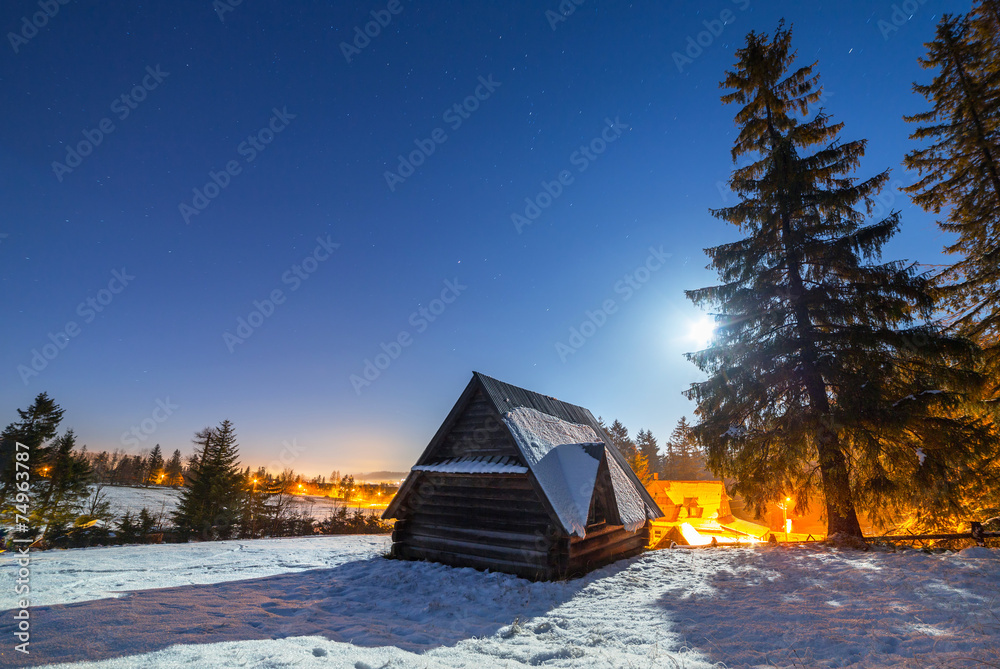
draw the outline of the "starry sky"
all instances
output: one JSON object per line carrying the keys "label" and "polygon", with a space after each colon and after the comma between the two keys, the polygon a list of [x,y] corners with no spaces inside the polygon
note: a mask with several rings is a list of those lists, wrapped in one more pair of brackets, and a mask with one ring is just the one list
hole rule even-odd
{"label": "starry sky", "polygon": [[403,0],[342,3],[179,0],[171,3],[11,0],[0,8],[2,113],[0,141],[0,276],[3,304],[0,344],[0,420],[5,424],[44,390],[67,410],[64,422],[90,450],[190,449],[194,431],[228,418],[236,425],[244,463],[314,473],[409,469],[475,371],[578,404],[665,439],[678,419],[695,408],[681,393],[700,373],[682,355],[704,344],[704,317],[682,293],[715,282],[702,249],[739,236],[707,210],[736,202],[727,188],[736,109],[721,105],[719,84],[749,30],[773,31],[783,16],[792,26],[801,65],[818,59],[827,112],[846,124],[842,138],[870,140],[859,176],[893,170],[881,207],[903,210],[903,229],[885,255],[934,265],[947,239],[897,188],[916,180],[900,164],[912,144],[902,116],[925,108],[910,86],[931,76],[916,63],[942,12],[968,11],[967,3],[818,2],[709,0],[703,2],[537,1],[419,3]]}

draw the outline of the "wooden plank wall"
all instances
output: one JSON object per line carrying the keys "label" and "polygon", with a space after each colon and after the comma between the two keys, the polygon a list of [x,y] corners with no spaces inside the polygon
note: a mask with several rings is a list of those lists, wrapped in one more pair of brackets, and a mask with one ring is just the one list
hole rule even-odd
{"label": "wooden plank wall", "polygon": [[555,527],[526,475],[484,475],[441,474],[428,472],[421,475],[421,480],[404,520],[397,521],[393,534],[393,555],[406,559],[426,559],[456,566],[465,566],[511,573],[534,579],[557,579],[565,569],[565,561],[560,561],[565,535]]}
{"label": "wooden plank wall", "polygon": [[585,538],[572,537],[568,543],[568,553],[564,560],[566,577],[579,576],[615,561],[636,555],[644,551],[648,543],[648,525],[634,532],[627,531],[622,525],[599,524],[588,527]]}

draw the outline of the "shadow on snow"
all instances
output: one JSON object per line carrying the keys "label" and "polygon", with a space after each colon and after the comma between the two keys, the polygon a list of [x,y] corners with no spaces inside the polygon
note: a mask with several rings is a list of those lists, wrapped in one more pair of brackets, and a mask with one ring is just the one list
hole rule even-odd
{"label": "shadow on snow", "polygon": [[[392,646],[418,654],[439,646],[451,646],[466,638],[491,636],[515,620],[540,616],[571,598],[595,579],[618,571],[605,568],[585,578],[559,583],[535,583],[508,575],[453,568],[433,563],[398,561],[375,557],[334,567],[239,581],[129,592],[120,597],[60,605],[32,607],[30,655],[13,651],[11,642],[0,657],[4,666],[31,666],[45,663],[91,661],[150,653],[171,646],[285,638],[292,636],[318,636],[363,647]],[[0,612],[0,638],[14,639],[13,611]]]}

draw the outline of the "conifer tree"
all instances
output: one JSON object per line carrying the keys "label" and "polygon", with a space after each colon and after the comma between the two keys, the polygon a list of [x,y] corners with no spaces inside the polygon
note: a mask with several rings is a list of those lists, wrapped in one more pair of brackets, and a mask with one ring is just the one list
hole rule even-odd
{"label": "conifer tree", "polygon": [[158,484],[163,482],[164,474],[164,461],[160,445],[156,444],[148,457],[146,466],[147,472],[146,484],[151,483]]}
{"label": "conifer tree", "polygon": [[136,543],[138,537],[138,529],[136,523],[136,519],[132,514],[130,509],[127,509],[118,523],[118,539],[124,544]]}
{"label": "conifer tree", "polygon": [[636,450],[636,445],[629,436],[628,429],[617,419],[609,427],[604,428],[612,441],[612,445],[617,448],[619,452],[626,460],[630,460],[634,457]]}
{"label": "conifer tree", "polygon": [[44,392],[36,396],[32,404],[25,410],[17,409],[19,421],[8,425],[0,435],[0,507],[4,504],[12,494],[16,492],[16,474],[15,455],[18,442],[28,449],[20,449],[28,455],[25,461],[31,469],[31,480],[36,479],[43,465],[39,456],[40,448],[55,437],[65,411],[51,398]]}
{"label": "conifer tree", "polygon": [[36,526],[47,526],[46,535],[50,535],[72,524],[81,513],[83,503],[90,495],[91,468],[85,457],[75,451],[76,443],[74,432],[69,429],[65,434],[56,439],[50,447],[39,449],[39,454],[45,476],[36,480],[33,489],[32,517]]}
{"label": "conifer tree", "polygon": [[640,430],[636,436],[636,448],[642,454],[646,461],[650,479],[653,472],[659,473],[662,465],[658,442],[651,432],[647,430]]}
{"label": "conifer tree", "polygon": [[631,455],[626,456],[626,460],[629,465],[641,483],[646,484],[652,478],[652,474],[647,457],[637,448],[633,448]]}
{"label": "conifer tree", "polygon": [[179,449],[175,449],[171,457],[164,465],[164,483],[171,486],[179,486],[183,481],[183,466],[181,453]]}
{"label": "conifer tree", "polygon": [[153,516],[146,507],[142,507],[138,516],[138,533],[140,541],[145,541],[147,537],[151,532],[155,525],[155,520]]}
{"label": "conifer tree", "polygon": [[351,475],[346,475],[340,480],[339,485],[340,494],[345,502],[349,502],[355,490],[355,478]]}
{"label": "conifer tree", "polygon": [[198,448],[192,461],[192,466],[173,518],[183,537],[197,536],[203,539],[226,538],[232,534],[241,516],[241,511],[246,495],[245,480],[238,466],[238,446],[234,429],[230,421],[224,420],[216,429],[207,428],[197,433],[194,442]]}
{"label": "conifer tree", "polygon": [[[904,119],[920,125],[910,139],[931,143],[907,154],[904,162],[908,168],[918,170],[922,178],[905,189],[912,194],[914,202],[936,215],[947,209],[947,216],[937,222],[942,229],[958,236],[945,250],[960,257],[938,277],[938,283],[960,329],[988,350],[990,367],[995,374],[1000,368],[1000,215],[1000,68],[998,64],[998,24],[1000,9],[996,0],[980,0],[971,17],[944,15],[937,27],[935,39],[927,44],[927,55],[918,61],[926,69],[937,70],[930,84],[914,84],[914,91],[924,96],[933,108]],[[993,392],[1000,391],[1000,385],[994,384]]]}
{"label": "conifer tree", "polygon": [[934,306],[928,279],[914,264],[881,261],[881,250],[900,227],[898,211],[872,223],[867,220],[889,172],[860,181],[852,175],[865,151],[865,141],[840,142],[841,125],[813,109],[822,96],[814,64],[793,69],[792,32],[781,23],[772,38],[752,31],[723,82],[723,103],[739,105],[733,159],[747,162],[734,170],[729,185],[741,201],[711,213],[741,229],[743,239],[706,250],[723,284],[687,292],[695,304],[719,308],[717,335],[711,348],[688,355],[709,377],[686,394],[697,402],[700,421],[693,431],[715,474],[736,478],[736,490],[760,512],[767,502],[794,492],[800,509],[819,492],[825,500],[829,534],[862,537],[857,508],[877,513],[902,504],[941,509],[957,502],[947,482],[966,475],[980,464],[993,438],[988,426],[958,410],[981,389],[982,376],[970,370],[978,350],[969,341],[947,337],[926,322]]}
{"label": "conifer tree", "polygon": [[682,417],[673,430],[667,444],[668,456],[664,460],[663,478],[671,480],[708,480],[714,478],[711,473],[705,467],[705,458],[698,444],[691,425],[687,421],[686,417]]}

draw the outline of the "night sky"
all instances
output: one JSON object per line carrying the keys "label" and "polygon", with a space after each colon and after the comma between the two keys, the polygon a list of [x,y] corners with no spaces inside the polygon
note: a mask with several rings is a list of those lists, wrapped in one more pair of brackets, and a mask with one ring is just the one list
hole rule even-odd
{"label": "night sky", "polygon": [[969,10],[959,2],[596,2],[531,2],[286,2],[186,0],[151,4],[7,0],[0,11],[2,107],[0,253],[3,317],[0,339],[0,420],[5,424],[44,390],[67,410],[64,422],[90,450],[179,448],[187,455],[194,431],[229,417],[237,428],[244,464],[277,466],[278,459],[307,474],[408,468],[436,430],[475,370],[585,407],[665,440],[677,420],[695,407],[680,394],[700,374],[681,354],[699,347],[704,316],[685,299],[682,291],[715,283],[702,249],[737,238],[738,230],[710,216],[708,209],[736,202],[727,189],[736,108],[721,105],[719,84],[749,30],[772,32],[782,17],[792,24],[800,65],[818,59],[828,112],[847,125],[841,138],[870,140],[859,177],[894,170],[883,204],[903,211],[903,229],[886,256],[940,264],[945,237],[896,187],[915,181],[901,167],[911,129],[900,117],[927,107],[910,86],[931,76],[916,63],[941,13]]}

